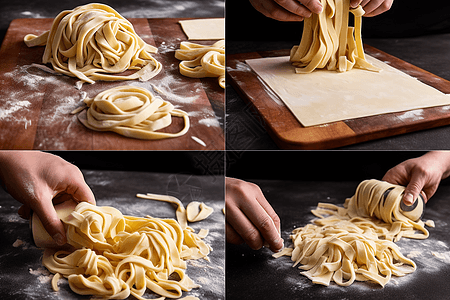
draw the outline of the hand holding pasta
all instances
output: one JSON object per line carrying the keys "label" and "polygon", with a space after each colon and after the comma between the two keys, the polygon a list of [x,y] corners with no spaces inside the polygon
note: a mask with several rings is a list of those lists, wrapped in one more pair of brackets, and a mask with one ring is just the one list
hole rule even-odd
{"label": "hand holding pasta", "polygon": [[54,240],[60,245],[66,244],[66,237],[64,227],[57,215],[53,205],[72,199],[78,202],[86,202],[95,203],[94,195],[88,186],[85,182],[82,174],[78,168],[57,156],[47,153],[28,151],[0,151],[0,179],[8,192],[17,200],[24,205],[19,209],[19,214],[27,219],[30,218],[30,209],[34,212],[42,222],[45,229]]}
{"label": "hand holding pasta", "polygon": [[431,151],[420,157],[407,160],[399,164],[391,169],[384,175],[383,180],[395,184],[406,186],[405,192],[402,200],[408,205],[413,204],[414,200],[418,198],[421,192],[426,203],[435,193],[442,179],[447,178],[450,174],[450,153],[442,151]]}
{"label": "hand holding pasta", "polygon": [[309,18],[313,13],[317,14],[321,12],[323,8],[320,0],[306,0],[302,1],[288,0],[284,1],[280,0],[249,0],[253,7],[267,17],[277,20],[282,21],[302,21],[306,18]]}
{"label": "hand holding pasta", "polygon": [[359,4],[363,8],[365,12],[364,16],[367,17],[371,17],[379,15],[389,10],[393,4],[393,0],[351,0],[350,4],[352,8],[356,8]]}
{"label": "hand holding pasta", "polygon": [[[361,32],[362,17],[365,13],[361,6],[354,9],[350,9],[350,0],[326,0],[324,3],[324,10],[319,14],[315,14],[310,18],[306,19],[304,24],[302,38],[299,46],[295,46],[291,49],[290,56],[290,60],[295,68],[296,73],[309,73],[317,69],[335,70],[339,72],[345,72],[350,70],[354,67],[372,71],[381,71],[366,61],[363,46]],[[355,21],[354,27],[349,26],[349,15],[350,11],[354,15]]]}
{"label": "hand holding pasta", "polygon": [[[72,10],[63,11],[56,17],[50,30],[39,36],[29,34],[24,37],[24,41],[28,47],[45,46],[45,51],[42,60],[44,64],[51,63],[55,71],[62,73],[69,76],[76,77],[85,82],[93,83],[97,80],[126,80],[139,79],[145,81],[157,75],[163,66],[150,54],[157,52],[157,48],[147,44],[137,35],[131,23],[109,6],[101,4],[94,3],[77,7]],[[118,75],[129,69],[139,70],[130,75]]]}

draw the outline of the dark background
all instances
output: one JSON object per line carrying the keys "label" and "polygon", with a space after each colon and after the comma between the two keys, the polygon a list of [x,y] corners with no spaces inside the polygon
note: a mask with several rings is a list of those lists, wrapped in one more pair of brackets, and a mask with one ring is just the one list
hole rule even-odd
{"label": "dark background", "polygon": [[48,152],[57,155],[75,165],[81,169],[98,170],[136,171],[162,173],[180,173],[196,175],[224,175],[224,151],[52,151]]}
{"label": "dark background", "polygon": [[[368,38],[407,37],[416,36],[433,33],[446,33],[450,32],[450,2],[446,0],[440,0],[429,2],[414,0],[395,0],[390,10],[376,17],[369,17],[363,18],[363,37]],[[227,28],[227,40],[279,40],[292,40],[299,41],[301,36],[303,22],[280,22],[266,17],[254,9],[248,0],[242,1],[227,1],[226,6]]]}
{"label": "dark background", "polygon": [[388,170],[398,164],[408,159],[418,157],[426,153],[425,151],[244,151],[240,152],[230,151],[226,152],[227,165],[226,175],[230,177],[234,177],[242,179],[266,179],[324,181],[361,181],[367,179],[381,179]]}

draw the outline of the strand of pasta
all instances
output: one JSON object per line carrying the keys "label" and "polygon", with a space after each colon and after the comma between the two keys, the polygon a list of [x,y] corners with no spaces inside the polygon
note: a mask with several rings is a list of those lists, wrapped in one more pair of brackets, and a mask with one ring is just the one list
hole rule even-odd
{"label": "strand of pasta", "polygon": [[[290,60],[295,67],[296,73],[309,73],[317,69],[322,69],[326,67],[329,70],[335,70],[341,72],[345,72],[350,70],[354,67],[372,71],[380,71],[380,69],[368,63],[365,59],[361,35],[362,17],[365,13],[361,6],[351,10],[349,0],[322,0],[323,11],[319,14],[313,14],[311,17],[304,20],[304,24],[302,38],[299,46],[295,46],[291,49],[290,56]],[[355,23],[354,27],[348,26],[350,12],[354,15]]]}
{"label": "strand of pasta", "polygon": [[[403,255],[398,246],[393,242],[405,237],[422,239],[428,237],[429,233],[424,227],[422,221],[413,221],[403,215],[399,209],[399,205],[405,188],[376,180],[367,180],[360,183],[353,197],[347,199],[343,207],[327,203],[319,203],[318,207],[311,212],[320,219],[314,220],[314,224],[310,224],[294,229],[290,237],[293,243],[293,248],[286,248],[273,256],[277,258],[283,256],[290,256],[295,265],[302,264],[298,267],[306,271],[300,272],[314,283],[328,286],[331,281],[342,286],[349,286],[355,281],[365,281],[370,280],[379,284],[383,287],[388,283],[392,275],[397,276],[402,276],[415,271],[416,267],[415,263]],[[423,233],[417,234],[417,230]]]}
{"label": "strand of pasta", "polygon": [[189,42],[181,42],[180,47],[175,53],[175,57],[180,60],[179,69],[181,74],[185,76],[195,78],[214,77],[218,77],[219,85],[223,88],[225,88],[225,40],[221,40],[209,46],[197,44]]}
{"label": "strand of pasta", "polygon": [[181,297],[183,291],[189,291],[200,286],[194,283],[185,273],[187,259],[207,258],[210,249],[208,245],[189,228],[182,229],[178,222],[172,219],[161,219],[149,217],[143,218],[122,215],[117,209],[110,207],[99,207],[83,202],[77,205],[73,213],[63,220],[66,227],[68,243],[77,249],[72,252],[46,249],[42,261],[45,267],[51,272],[68,278],[70,288],[75,292],[82,295],[95,295],[112,299],[124,299],[131,295],[142,300],[147,288],[163,297],[176,298]]}
{"label": "strand of pasta", "polygon": [[[151,140],[177,137],[185,134],[190,128],[189,118],[186,112],[179,109],[175,109],[172,104],[152,95],[147,89],[133,86],[120,86],[103,91],[93,98],[86,98],[84,101],[88,108],[86,115],[79,114],[78,118],[83,125],[90,129],[98,131],[112,131],[125,136],[140,139]],[[184,128],[176,133],[156,132],[159,130],[168,127],[172,121],[172,116],[182,117],[184,121]],[[78,109],[71,113],[80,113]]]}
{"label": "strand of pasta", "polygon": [[[155,76],[161,71],[162,66],[150,53],[157,53],[157,48],[145,43],[135,32],[132,24],[112,8],[104,4],[92,3],[61,12],[55,19],[50,30],[39,36],[29,34],[24,37],[24,41],[28,47],[41,46],[45,45],[45,51],[42,60],[44,64],[51,63],[54,70],[69,76],[76,77],[85,82],[93,83],[97,80],[127,80],[138,79],[146,81]],[[139,70],[130,75],[116,75],[129,69]]]}

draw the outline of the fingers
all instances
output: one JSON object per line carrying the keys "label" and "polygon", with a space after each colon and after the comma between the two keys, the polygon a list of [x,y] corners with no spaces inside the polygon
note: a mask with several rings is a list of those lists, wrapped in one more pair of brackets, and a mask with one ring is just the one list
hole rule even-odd
{"label": "fingers", "polygon": [[280,21],[303,21],[305,17],[294,14],[285,9],[272,0],[266,0],[262,1],[258,0],[250,0],[250,2],[255,9],[260,12],[267,17]]}
{"label": "fingers", "polygon": [[377,16],[378,15],[385,12],[390,9],[393,3],[393,0],[363,0],[360,5],[361,5],[365,12],[364,16],[369,17]]}
{"label": "fingers", "polygon": [[[314,13],[318,14],[322,12],[323,8],[323,7],[320,1],[318,0],[308,0],[290,1],[286,0],[282,2],[288,2],[301,3],[300,7],[304,6],[302,7],[300,11],[303,12],[305,7],[309,15],[313,13]],[[291,12],[295,13],[297,12],[293,11]],[[276,1],[279,2],[280,0]]]}
{"label": "fingers", "polygon": [[[229,240],[239,240],[234,234],[235,233],[247,244],[253,249],[260,249],[263,245],[267,245],[274,252],[279,251],[283,246],[283,240],[281,239],[279,230],[280,226],[280,219],[265,198],[258,186],[250,183],[231,178],[227,178],[227,194],[226,199],[227,223],[234,229],[229,231],[231,235]],[[227,231],[227,240],[229,239]]]}
{"label": "fingers", "polygon": [[57,215],[51,199],[45,199],[48,201],[39,201],[35,202],[35,206],[33,208],[34,213],[36,213],[43,225],[45,229],[58,245],[63,245],[67,243],[64,226]]}
{"label": "fingers", "polygon": [[21,206],[18,211],[19,216],[24,219],[30,219],[31,215],[31,210],[29,206],[24,204],[24,205]]}
{"label": "fingers", "polygon": [[295,0],[250,0],[250,2],[254,8],[266,16],[279,21],[302,21],[306,18],[310,17],[312,13],[320,13],[323,8],[319,0],[303,0],[299,1]]}
{"label": "fingers", "polygon": [[[54,193],[54,199],[60,197],[64,194],[68,194],[74,201],[79,202],[87,202],[96,205],[95,198],[91,190],[85,181],[82,173],[79,168],[63,160],[64,168],[61,168],[61,174],[59,174],[59,177],[53,177],[58,180],[53,189]],[[52,176],[56,176],[53,173]],[[66,200],[68,198],[62,198]]]}
{"label": "fingers", "polygon": [[242,209],[245,214],[256,227],[259,233],[261,233],[262,237],[264,241],[264,246],[268,246],[272,251],[277,252],[283,248],[283,241],[280,236],[279,227],[280,222],[278,217],[274,212],[271,216],[268,211],[266,211],[259,201],[255,203],[249,203],[249,205],[245,205]]}
{"label": "fingers", "polygon": [[66,190],[67,193],[71,195],[76,202],[86,202],[90,203],[94,205],[96,204],[94,194],[84,180],[82,175],[80,171],[80,177],[74,178],[71,179],[75,181],[70,182]]}
{"label": "fingers", "polygon": [[257,228],[238,207],[233,205],[229,205],[230,202],[226,202],[226,209],[227,213],[226,218],[227,218],[227,222],[233,229],[232,231],[228,231],[228,226],[227,229],[227,241],[228,239],[228,232],[230,232],[232,236],[230,238],[238,243],[238,238],[232,234],[236,233],[250,248],[256,250],[260,249],[263,245],[264,241],[262,236],[259,232]]}
{"label": "fingers", "polygon": [[362,0],[351,0],[350,3],[350,7],[355,8],[359,6],[361,4]]}
{"label": "fingers", "polygon": [[244,241],[239,234],[235,231],[233,227],[227,223],[226,224],[226,236],[227,242],[232,244],[239,245],[244,243]]}
{"label": "fingers", "polygon": [[404,195],[403,198],[403,202],[407,205],[412,205],[418,197],[425,185],[424,177],[420,174],[417,172],[411,174],[411,178],[409,183],[405,189]]}

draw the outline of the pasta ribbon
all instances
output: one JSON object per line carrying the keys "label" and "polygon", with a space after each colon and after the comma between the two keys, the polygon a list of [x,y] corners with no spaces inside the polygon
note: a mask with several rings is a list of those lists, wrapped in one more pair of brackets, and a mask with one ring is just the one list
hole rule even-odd
{"label": "pasta ribbon", "polygon": [[319,218],[303,227],[295,228],[290,237],[295,247],[286,249],[272,256],[277,257],[290,256],[295,266],[300,264],[299,268],[306,271],[300,272],[314,283],[328,286],[332,280],[340,286],[349,286],[355,281],[372,281],[384,287],[389,281],[392,276],[403,276],[415,271],[416,267],[415,263],[403,255],[398,246],[394,242],[404,237],[419,239],[426,239],[429,235],[421,220],[415,222],[403,215],[399,207],[405,187],[400,186],[376,180],[367,180],[360,183],[353,197],[347,199],[342,207],[327,203],[319,203],[317,208],[311,212]]}
{"label": "pasta ribbon", "polygon": [[210,248],[207,244],[188,227],[183,229],[176,220],[147,217],[143,218],[122,215],[117,209],[110,207],[98,207],[82,201],[76,207],[72,214],[62,220],[65,225],[68,243],[77,249],[72,252],[46,249],[42,260],[45,267],[51,272],[68,278],[70,288],[75,292],[82,295],[94,295],[112,299],[124,299],[131,295],[139,299],[143,299],[146,288],[163,297],[174,298],[182,297],[182,291],[189,291],[200,286],[192,281],[185,273],[187,259],[207,258]]}
{"label": "pasta ribbon", "polygon": [[[354,9],[350,9],[350,0],[322,0],[323,11],[319,14],[314,14],[309,18],[305,19],[301,41],[299,46],[295,46],[291,49],[290,56],[290,60],[295,68],[296,73],[309,73],[317,69],[322,69],[335,70],[339,72],[345,72],[351,70],[353,67],[373,71],[379,71],[381,70],[366,61],[361,36],[362,17],[365,13],[361,6]],[[348,26],[350,11],[354,16],[354,27]]]}
{"label": "pasta ribbon", "polygon": [[187,42],[182,42],[180,45],[180,49],[176,50],[175,57],[180,60],[179,69],[181,74],[185,76],[195,78],[214,77],[218,77],[219,85],[223,88],[225,88],[225,40],[220,40],[212,45],[208,46]]}
{"label": "pasta ribbon", "polygon": [[[45,46],[45,51],[42,60],[44,64],[51,63],[55,71],[62,73],[69,76],[76,77],[85,82],[93,83],[97,80],[103,80],[107,81],[140,79],[146,81],[157,75],[163,67],[150,53],[157,53],[157,48],[147,44],[137,35],[131,23],[110,7],[104,4],[92,3],[61,12],[55,19],[50,30],[39,36],[29,34],[24,37],[24,41],[28,47]],[[130,75],[116,75],[129,69],[139,70]]]}
{"label": "pasta ribbon", "polygon": [[203,203],[196,201],[192,201],[187,205],[186,210],[187,220],[190,222],[197,222],[205,219],[214,211],[212,207],[210,207]]}
{"label": "pasta ribbon", "polygon": [[[188,116],[186,112],[175,108],[172,104],[152,95],[147,89],[133,86],[120,86],[103,91],[93,98],[86,98],[84,101],[88,108],[86,116],[79,114],[78,118],[83,125],[90,129],[98,131],[112,131],[125,136],[138,139],[153,140],[177,137],[185,134],[189,129],[190,124]],[[181,117],[184,119],[184,128],[177,133],[172,133],[158,132],[156,131],[168,127],[172,121],[172,116]],[[73,113],[78,113],[76,109]]]}

